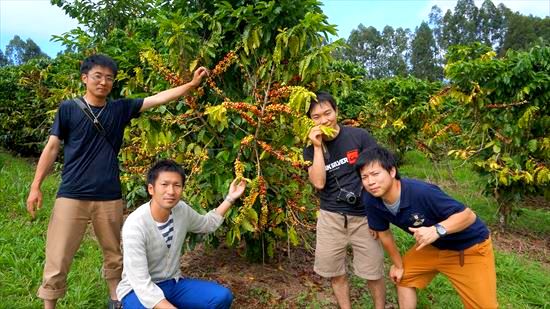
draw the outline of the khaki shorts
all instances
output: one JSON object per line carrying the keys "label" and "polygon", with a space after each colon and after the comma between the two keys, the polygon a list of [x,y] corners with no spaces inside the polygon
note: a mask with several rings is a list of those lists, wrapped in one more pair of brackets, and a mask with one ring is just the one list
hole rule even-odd
{"label": "khaki shorts", "polygon": [[465,308],[497,308],[496,279],[494,256],[491,239],[490,238],[484,241],[464,250],[463,262],[463,266],[460,265],[460,258],[459,251],[449,250],[441,250],[429,245],[417,251],[415,246],[408,250],[403,258],[404,268],[404,274],[399,286],[421,288],[425,288],[438,273],[444,274],[451,282],[461,299]]}
{"label": "khaki shorts", "polygon": [[[353,261],[354,273],[361,278],[369,280],[376,280],[383,278],[384,270],[384,258],[382,246],[379,241],[374,239],[370,233],[366,217],[360,216],[343,215],[338,213],[320,210],[317,226],[315,258],[314,271],[321,276],[329,278],[336,277],[346,274],[346,258],[348,245],[351,245],[353,252]],[[347,229],[345,226],[347,220]]]}

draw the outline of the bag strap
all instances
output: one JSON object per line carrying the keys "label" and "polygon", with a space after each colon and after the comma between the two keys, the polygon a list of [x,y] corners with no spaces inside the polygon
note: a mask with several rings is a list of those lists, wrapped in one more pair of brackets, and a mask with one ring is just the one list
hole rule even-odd
{"label": "bag strap", "polygon": [[106,137],[106,133],[104,128],[95,115],[93,115],[91,111],[83,101],[79,98],[75,98],[74,100],[87,117],[93,124],[96,129],[102,136]]}
{"label": "bag strap", "polygon": [[83,100],[79,98],[75,98],[74,100],[77,104],[77,105],[84,113],[90,121],[91,121],[95,128],[101,136],[103,136],[108,143],[114,151],[115,147],[114,146],[107,136],[104,128],[101,123],[88,107],[83,101]]}

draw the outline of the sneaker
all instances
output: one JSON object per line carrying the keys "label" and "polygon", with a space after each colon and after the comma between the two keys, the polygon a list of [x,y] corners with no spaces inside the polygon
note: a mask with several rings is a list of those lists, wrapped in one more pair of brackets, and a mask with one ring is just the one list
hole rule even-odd
{"label": "sneaker", "polygon": [[122,308],[122,304],[121,302],[117,300],[112,300],[109,296],[108,303],[108,309],[120,309]]}

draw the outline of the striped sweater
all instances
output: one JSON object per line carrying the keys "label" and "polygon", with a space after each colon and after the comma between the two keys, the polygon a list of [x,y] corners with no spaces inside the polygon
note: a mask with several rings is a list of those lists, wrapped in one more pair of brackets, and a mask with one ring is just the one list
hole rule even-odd
{"label": "striped sweater", "polygon": [[166,297],[156,283],[173,278],[177,280],[181,277],[180,266],[180,259],[182,247],[187,232],[198,233],[209,233],[214,231],[223,223],[223,217],[212,211],[202,216],[181,200],[172,210],[174,225],[174,234],[171,247],[168,247],[151,214],[150,203],[144,204],[129,215],[124,224],[122,231],[123,255],[123,268],[122,279],[117,288],[117,298],[121,299],[133,290],[141,303],[148,308],[153,307]]}

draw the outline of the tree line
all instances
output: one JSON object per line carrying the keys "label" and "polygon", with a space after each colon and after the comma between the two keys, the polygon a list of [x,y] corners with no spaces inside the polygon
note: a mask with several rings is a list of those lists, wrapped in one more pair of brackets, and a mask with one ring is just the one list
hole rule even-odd
{"label": "tree line", "polygon": [[21,39],[19,35],[15,35],[9,42],[4,52],[0,48],[0,67],[10,65],[20,65],[25,63],[32,59],[39,58],[49,58],[33,40],[29,38],[26,40]]}
{"label": "tree line", "polygon": [[[365,76],[370,79],[411,75],[415,77],[432,81],[443,79],[443,67],[448,49],[455,45],[466,45],[476,42],[480,42],[493,48],[501,57],[509,50],[526,50],[537,44],[545,44],[550,41],[550,17],[542,18],[531,16],[526,16],[511,10],[502,3],[497,6],[490,0],[485,0],[478,9],[473,0],[458,0],[454,10],[443,11],[437,6],[433,6],[427,20],[413,30],[406,28],[397,28],[387,25],[380,31],[374,27],[360,24],[351,33],[346,42],[350,48],[337,51],[334,58],[353,61],[366,69]],[[110,30],[126,25],[132,18],[143,17],[136,13],[144,10],[127,11],[108,6],[96,8],[94,3],[87,1],[72,3],[61,0],[55,0],[51,2],[61,7],[72,17],[77,19],[98,35],[106,35]],[[0,49],[0,66],[23,64],[34,58],[49,58],[31,38],[25,41],[16,34],[6,47],[5,52]],[[82,14],[78,12],[96,10],[96,15]],[[141,8],[146,5],[139,1],[129,1]],[[204,8],[208,5],[196,3],[197,9]]]}
{"label": "tree line", "polygon": [[480,42],[493,48],[499,56],[503,56],[509,50],[526,50],[537,44],[544,44],[550,41],[550,18],[542,18],[531,16],[525,16],[511,10],[501,3],[496,7],[491,0],[485,0],[479,9],[472,0],[458,0],[453,11],[447,10],[444,14],[438,6],[433,6],[429,15],[429,22],[424,21],[414,30],[386,26],[380,31],[374,27],[360,24],[357,29],[353,30],[346,41],[350,48],[344,51],[342,55],[337,55],[343,59],[358,63],[366,69],[366,76],[371,79],[411,75],[419,78],[433,81],[442,80],[446,54],[451,46],[460,45],[466,45],[476,42]]}

